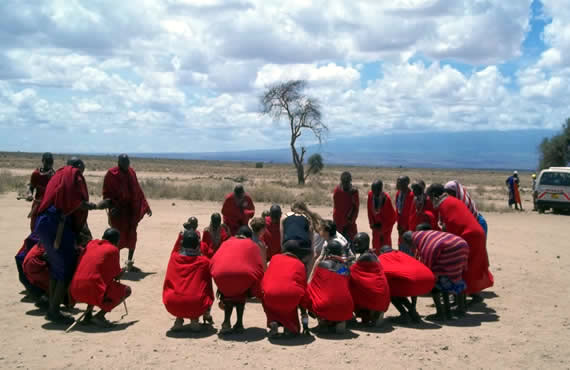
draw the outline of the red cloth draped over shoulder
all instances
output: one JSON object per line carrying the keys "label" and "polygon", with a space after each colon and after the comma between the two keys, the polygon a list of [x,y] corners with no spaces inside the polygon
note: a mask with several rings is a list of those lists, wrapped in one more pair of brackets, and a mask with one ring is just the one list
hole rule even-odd
{"label": "red cloth draped over shoulder", "polygon": [[252,200],[249,194],[246,193],[243,198],[241,207],[237,205],[234,193],[230,193],[225,198],[222,209],[223,223],[229,227],[232,236],[236,234],[241,226],[248,225],[249,221],[255,215],[255,208]]}
{"label": "red cloth draped over shoulder", "polygon": [[54,174],[53,170],[48,171],[50,172],[42,173],[39,168],[33,171],[30,180],[30,184],[35,190],[35,200],[41,201],[45,193],[48,184],[51,178]]}
{"label": "red cloth draped over shoulder", "polygon": [[281,253],[281,226],[279,222],[273,224],[271,217],[267,216],[265,220],[266,227],[264,232],[261,237],[261,239],[265,244],[268,248],[267,253],[267,258],[269,262],[273,256]]}
{"label": "red cloth draped over shoulder", "polygon": [[307,279],[305,267],[301,261],[295,257],[284,254],[280,254],[274,256],[266,271],[261,284],[263,306],[266,314],[268,323],[274,321],[278,322],[290,331],[296,333],[300,333],[300,327],[297,308],[299,306],[308,307],[310,304],[308,300],[307,289]]}
{"label": "red cloth draped over shoulder", "polygon": [[211,260],[210,269],[211,274],[218,288],[223,295],[225,299],[239,303],[244,303],[249,293],[261,298],[261,293],[260,284],[263,277],[264,267],[258,245],[250,239],[242,239],[233,237],[222,244]]}
{"label": "red cloth draped over shoulder", "polygon": [[212,233],[209,228],[205,228],[203,232],[203,237],[201,245],[201,251],[202,255],[207,257],[212,258],[215,253],[222,243],[229,239],[231,236],[229,230],[226,225],[221,224],[220,229],[220,234],[219,245],[216,245],[213,238]]}
{"label": "red cloth draped over shoulder", "polygon": [[355,224],[359,213],[359,194],[358,190],[354,188],[350,191],[344,191],[338,184],[333,191],[333,219],[339,232],[343,233],[346,227],[348,227],[348,235],[352,240],[357,232],[357,229]]}
{"label": "red cloth draped over shoulder", "polygon": [[418,296],[429,293],[433,288],[435,284],[435,277],[431,270],[423,264],[407,254],[397,251],[393,251],[380,255],[379,258],[381,263],[389,284],[391,296],[398,297]]}
{"label": "red cloth draped over shoulder", "polygon": [[409,226],[409,231],[415,231],[418,225],[423,224],[429,224],[432,230],[439,230],[437,213],[430,198],[426,197],[425,203],[422,210],[418,210],[416,204],[416,200],[414,197],[413,206],[410,213]]}
{"label": "red cloth draped over shoulder", "polygon": [[386,312],[390,303],[390,291],[387,279],[379,261],[359,261],[352,265],[350,269],[350,291],[354,302],[355,310],[361,309],[365,309],[383,312]]}
{"label": "red cloth draped over shoulder", "polygon": [[163,286],[163,303],[169,313],[176,317],[183,318],[190,318],[194,319],[200,317],[210,308],[214,301],[214,297],[210,272],[210,264],[208,258],[204,256],[184,256],[179,253],[180,247],[181,233],[178,238],[171,253]]}
{"label": "red cloth draped over shoulder", "polygon": [[49,181],[42,201],[38,210],[38,214],[40,214],[48,209],[52,205],[66,216],[72,217],[74,231],[78,232],[82,230],[87,221],[88,211],[79,208],[83,201],[89,201],[89,196],[85,179],[79,169],[70,166],[66,166],[59,169]]}
{"label": "red cloth draped over shoulder", "polygon": [[441,220],[445,226],[447,232],[458,236],[465,240],[469,246],[469,254],[467,271],[464,272],[463,278],[467,285],[467,294],[474,294],[493,286],[494,282],[494,278],[492,274],[489,270],[489,261],[486,248],[486,237],[484,231],[467,206],[460,200],[449,195],[441,203],[439,207],[439,215]]}
{"label": "red cloth draped over shoulder", "polygon": [[102,240],[93,240],[87,244],[83,254],[80,258],[76,271],[70,286],[70,291],[72,296],[75,301],[101,307],[107,288],[113,283],[115,278],[121,274],[121,270],[119,256],[119,249],[108,241]]}
{"label": "red cloth draped over shoulder", "polygon": [[48,291],[50,278],[48,265],[46,261],[43,257],[45,250],[39,243],[34,245],[27,254],[22,265],[23,270],[26,277],[31,284],[40,288],[46,292]]}
{"label": "red cloth draped over shoulder", "polygon": [[329,270],[328,269],[317,266],[311,281],[308,287],[308,293],[311,304],[310,310],[316,314],[320,318],[329,321],[345,321],[351,319],[354,309],[354,305],[350,291],[349,284],[349,277]]}
{"label": "red cloth draped over shoulder", "polygon": [[[398,205],[398,200],[400,196],[400,191],[398,191],[396,195],[396,204],[397,220],[398,228],[403,230],[403,232],[410,230],[409,220],[411,215],[414,210],[414,195],[412,191],[408,191],[407,195],[405,196],[403,204],[399,210]],[[401,243],[401,237],[400,235],[398,242],[399,246]]]}
{"label": "red cloth draped over shoulder", "polygon": [[[382,206],[378,211],[374,206],[374,196],[372,190],[368,194],[368,199],[367,203],[369,224],[372,230],[373,241],[373,248],[378,256],[381,247],[385,245],[392,246],[391,234],[392,234],[393,227],[397,219],[397,215],[392,203],[391,199],[387,193],[384,193],[385,198]],[[381,229],[377,229],[373,227],[376,224],[381,224]]]}

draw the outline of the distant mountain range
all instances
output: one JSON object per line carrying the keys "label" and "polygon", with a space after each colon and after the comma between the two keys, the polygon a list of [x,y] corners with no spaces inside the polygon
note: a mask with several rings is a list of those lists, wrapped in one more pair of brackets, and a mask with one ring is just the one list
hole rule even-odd
{"label": "distant mountain range", "polygon": [[[328,164],[391,167],[442,168],[491,169],[508,169],[531,170],[537,167],[539,155],[538,147],[543,138],[552,136],[557,132],[550,130],[521,130],[519,131],[485,131],[442,133],[401,133],[377,136],[357,137],[331,140],[320,146],[309,146],[307,156],[317,152],[321,153]],[[179,159],[238,161],[252,161],[282,163],[291,162],[291,154],[288,148],[283,149],[253,150],[226,152],[182,153],[139,153],[134,156]]]}

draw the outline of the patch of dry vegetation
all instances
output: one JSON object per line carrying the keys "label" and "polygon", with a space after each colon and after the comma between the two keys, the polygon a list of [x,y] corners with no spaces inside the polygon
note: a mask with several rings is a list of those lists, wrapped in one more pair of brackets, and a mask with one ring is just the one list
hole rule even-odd
{"label": "patch of dry vegetation", "polygon": [[26,189],[29,178],[22,176],[16,176],[11,173],[11,171],[6,170],[2,170],[0,173],[0,194],[2,193],[14,191],[22,195],[26,193]]}

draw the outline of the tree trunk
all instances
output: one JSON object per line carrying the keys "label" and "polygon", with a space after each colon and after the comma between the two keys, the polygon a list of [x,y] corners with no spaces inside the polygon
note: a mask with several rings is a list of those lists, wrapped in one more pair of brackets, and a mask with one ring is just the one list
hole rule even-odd
{"label": "tree trunk", "polygon": [[301,185],[305,185],[304,168],[302,161],[299,156],[294,144],[294,142],[291,142],[291,149],[292,153],[293,163],[297,171],[298,180],[298,184]]}
{"label": "tree trunk", "polygon": [[299,185],[303,185],[305,184],[304,167],[302,163],[297,166],[297,170],[298,182]]}

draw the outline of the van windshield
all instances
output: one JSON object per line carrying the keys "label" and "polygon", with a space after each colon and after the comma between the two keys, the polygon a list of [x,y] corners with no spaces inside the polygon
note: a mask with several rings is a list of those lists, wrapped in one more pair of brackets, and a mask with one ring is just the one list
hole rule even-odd
{"label": "van windshield", "polygon": [[540,185],[559,186],[570,186],[570,173],[558,172],[547,172],[543,173],[540,181]]}

